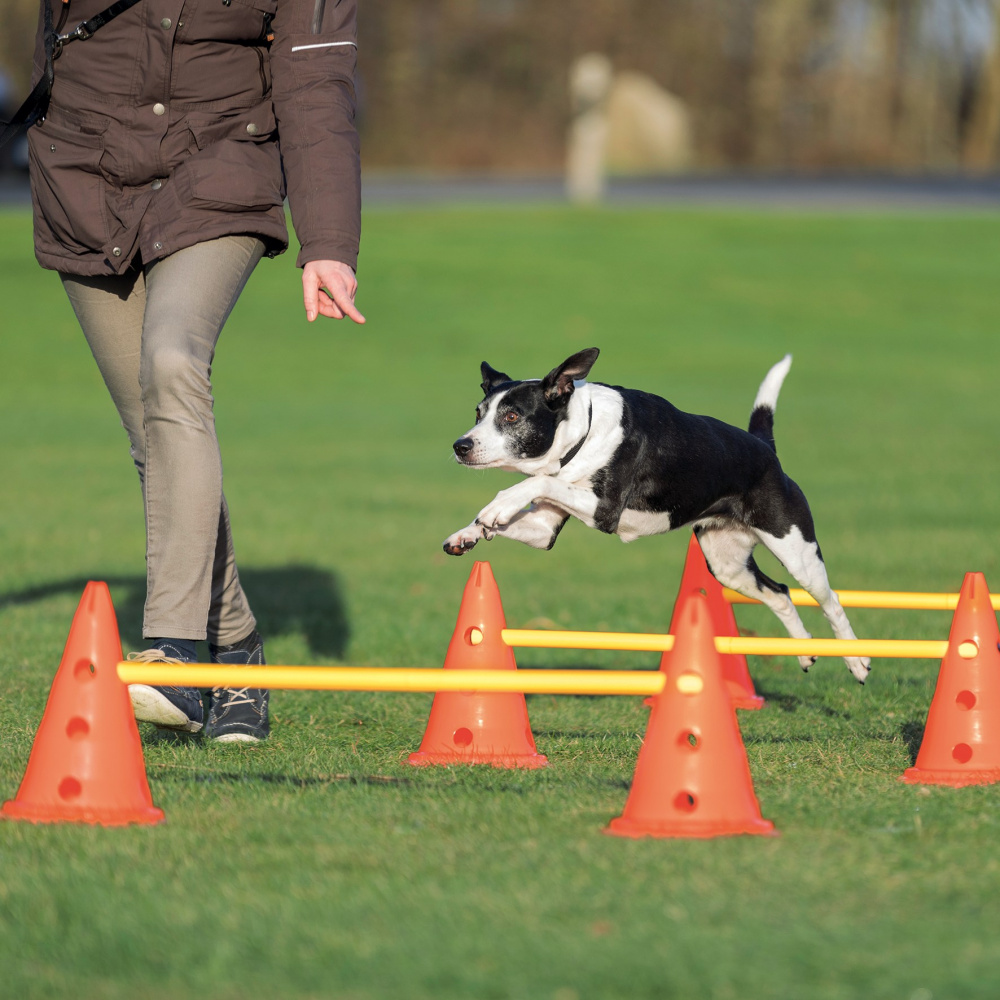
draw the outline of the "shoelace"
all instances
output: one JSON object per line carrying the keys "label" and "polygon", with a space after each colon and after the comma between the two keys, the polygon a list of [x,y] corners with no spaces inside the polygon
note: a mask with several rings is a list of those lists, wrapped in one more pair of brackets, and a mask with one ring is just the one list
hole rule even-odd
{"label": "shoelace", "polygon": [[127,660],[136,662],[149,663],[163,663],[181,665],[186,665],[186,661],[166,655],[159,649],[153,648],[138,652],[132,652],[127,655]]}
{"label": "shoelace", "polygon": [[222,693],[227,693],[228,697],[225,702],[226,706],[246,704],[253,704],[254,700],[249,694],[249,688],[245,687],[241,689],[227,688],[212,688],[213,695],[217,698],[221,698]]}

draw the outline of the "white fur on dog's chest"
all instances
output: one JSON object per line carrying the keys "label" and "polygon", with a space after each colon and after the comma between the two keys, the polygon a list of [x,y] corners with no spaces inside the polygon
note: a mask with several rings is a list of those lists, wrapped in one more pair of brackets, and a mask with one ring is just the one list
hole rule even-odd
{"label": "white fur on dog's chest", "polygon": [[669,532],[671,528],[670,515],[665,512],[655,512],[631,510],[626,508],[622,513],[617,526],[616,533],[624,543],[630,542],[642,537]]}

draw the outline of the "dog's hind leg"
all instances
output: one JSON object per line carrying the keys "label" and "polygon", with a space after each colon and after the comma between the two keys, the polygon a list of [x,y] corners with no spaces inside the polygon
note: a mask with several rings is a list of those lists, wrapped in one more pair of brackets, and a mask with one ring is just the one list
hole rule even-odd
{"label": "dog's hind leg", "polygon": [[[852,640],[856,637],[845,612],[829,583],[827,571],[817,542],[807,540],[798,526],[793,526],[781,539],[758,529],[757,534],[762,542],[779,560],[796,580],[817,602],[830,624],[836,638]],[[870,659],[866,657],[847,656],[843,659],[858,682],[864,683],[870,670]]]}
{"label": "dog's hind leg", "polygon": [[[792,637],[806,639],[811,638],[790,598],[787,586],[770,579],[759,569],[752,554],[758,540],[755,534],[736,526],[716,527],[699,526],[694,529],[709,569],[719,582],[749,598],[759,601],[773,612]],[[814,663],[816,658],[811,656],[799,656],[799,663],[805,671]]]}

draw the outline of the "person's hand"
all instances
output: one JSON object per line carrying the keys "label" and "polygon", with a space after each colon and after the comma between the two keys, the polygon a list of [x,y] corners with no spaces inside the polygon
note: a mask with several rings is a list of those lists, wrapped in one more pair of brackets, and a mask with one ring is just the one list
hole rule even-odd
{"label": "person's hand", "polygon": [[354,299],[357,289],[357,281],[353,269],[345,263],[329,260],[316,260],[305,264],[302,275],[304,307],[308,321],[312,322],[320,315],[336,319],[348,317],[358,324],[365,324],[365,318],[354,305]]}

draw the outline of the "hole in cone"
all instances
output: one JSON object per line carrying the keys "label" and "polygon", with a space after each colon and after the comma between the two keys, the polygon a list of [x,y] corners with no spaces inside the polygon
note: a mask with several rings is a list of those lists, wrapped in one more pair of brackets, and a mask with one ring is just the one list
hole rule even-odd
{"label": "hole in cone", "polygon": [[74,677],[79,681],[88,681],[93,680],[96,673],[96,667],[87,659],[78,661],[73,672]]}
{"label": "hole in cone", "polygon": [[679,742],[683,747],[687,747],[693,750],[698,749],[700,745],[700,737],[694,732],[689,730],[681,733],[679,738]]}
{"label": "hole in cone", "polygon": [[58,793],[61,798],[65,800],[71,800],[79,797],[82,792],[82,785],[78,780],[72,777],[65,777],[58,787]]}
{"label": "hole in cone", "polygon": [[91,730],[86,720],[80,717],[72,717],[66,727],[67,736],[72,739],[79,739],[87,736]]}
{"label": "hole in cone", "polygon": [[465,634],[465,639],[467,643],[474,646],[482,643],[484,639],[484,634],[482,630],[476,627],[470,627]]}
{"label": "hole in cone", "polygon": [[959,763],[964,764],[968,763],[971,759],[973,755],[972,749],[968,744],[960,743],[953,748],[952,755],[955,760]]}
{"label": "hole in cone", "polygon": [[673,803],[675,808],[680,812],[691,813],[696,809],[697,803],[696,797],[691,793],[687,791],[681,791],[676,796]]}
{"label": "hole in cone", "polygon": [[464,749],[472,744],[473,740],[473,734],[470,729],[463,727],[456,730],[453,735],[453,741],[457,747]]}
{"label": "hole in cone", "polygon": [[956,697],[956,705],[959,710],[967,711],[974,707],[977,699],[974,693],[967,690],[962,690]]}
{"label": "hole in cone", "polygon": [[961,658],[966,659],[970,659],[974,658],[978,655],[979,649],[978,643],[973,640],[966,640],[959,644],[958,651]]}

